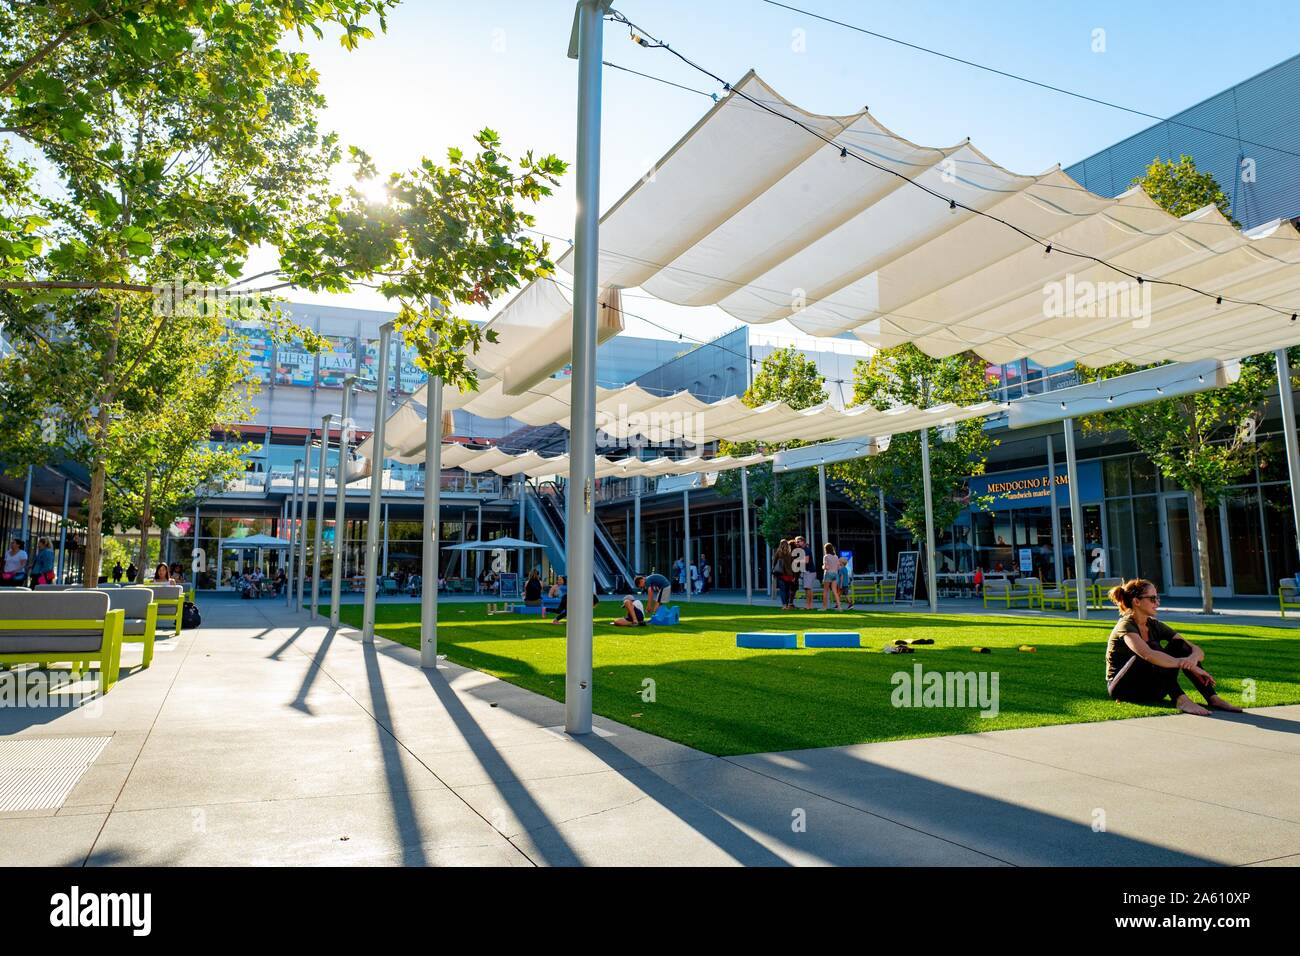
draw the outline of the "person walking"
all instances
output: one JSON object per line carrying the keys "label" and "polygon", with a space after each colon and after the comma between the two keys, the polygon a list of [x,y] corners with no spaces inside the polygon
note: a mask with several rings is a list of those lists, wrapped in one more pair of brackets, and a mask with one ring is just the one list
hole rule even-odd
{"label": "person walking", "polygon": [[824,551],[822,565],[822,582],[823,610],[829,610],[831,595],[835,598],[836,610],[842,610],[839,576],[840,559],[832,543],[828,542],[824,546]]}
{"label": "person walking", "polygon": [[133,561],[130,562],[126,571],[126,579],[128,583],[136,583],[138,576],[138,570]]}
{"label": "person walking", "polygon": [[111,579],[113,583],[120,583],[123,575],[123,568],[118,560],[114,565],[111,572]]}

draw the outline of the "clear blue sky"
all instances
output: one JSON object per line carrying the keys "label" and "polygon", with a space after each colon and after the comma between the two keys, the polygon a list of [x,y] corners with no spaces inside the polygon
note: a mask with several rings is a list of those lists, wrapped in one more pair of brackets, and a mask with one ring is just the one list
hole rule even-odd
{"label": "clear blue sky", "polygon": [[[1152,124],[1149,120],[988,74],[753,0],[619,0],[614,7],[718,75],[735,80],[752,66],[785,97],[816,113],[842,114],[869,105],[878,120],[914,142],[947,146],[967,136],[992,159],[1017,172],[1038,173],[1058,162],[1065,166]],[[349,54],[335,40],[307,43],[330,105],[324,123],[372,154],[382,170],[412,166],[424,155],[443,157],[449,145],[468,146],[474,130],[489,125],[501,133],[508,153],[532,149],[574,158],[576,63],[566,58],[573,4],[564,0],[407,0],[391,17],[388,32]],[[841,0],[794,0],[794,5],[938,50],[1162,116],[1173,114],[1295,54],[1300,16],[1292,2],[1052,2],[845,2]],[[602,209],[616,200],[711,106],[707,98],[608,69],[604,93]],[[609,23],[605,35],[606,60],[710,92],[715,84],[666,53],[633,45],[621,25]],[[738,324],[721,313],[637,301],[628,307],[698,336],[717,334]],[[539,229],[562,236],[573,234],[573,196],[567,187],[537,210]],[[384,309],[383,300],[369,293],[319,298],[332,304]],[[1094,30],[1105,30],[1105,52],[1093,52]],[[628,332],[658,336],[664,334],[635,321]],[[795,30],[803,30],[804,50],[795,51]]]}

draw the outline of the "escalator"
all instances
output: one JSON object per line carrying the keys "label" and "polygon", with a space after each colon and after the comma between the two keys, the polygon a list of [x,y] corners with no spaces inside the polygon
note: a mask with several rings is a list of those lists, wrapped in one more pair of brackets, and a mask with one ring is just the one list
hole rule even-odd
{"label": "escalator", "polygon": [[[537,492],[527,491],[525,499],[528,503],[528,521],[537,522],[534,527],[541,529],[537,539],[546,547],[552,563],[558,570],[565,567],[564,553],[565,499],[563,492],[553,483],[545,482]],[[630,590],[632,573],[618,548],[613,543],[606,529],[598,518],[594,522],[594,541],[593,568],[597,587],[606,593]],[[554,553],[551,538],[558,555]]]}

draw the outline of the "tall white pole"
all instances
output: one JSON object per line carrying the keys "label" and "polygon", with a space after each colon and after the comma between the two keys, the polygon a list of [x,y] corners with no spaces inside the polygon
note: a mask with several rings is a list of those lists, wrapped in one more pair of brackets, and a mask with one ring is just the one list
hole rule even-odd
{"label": "tall white pole", "polygon": [[566,647],[565,730],[574,735],[591,733],[594,539],[593,507],[595,454],[595,371],[598,307],[601,104],[603,37],[603,17],[613,0],[580,0],[575,10],[574,29],[576,44],[568,53],[578,59],[578,95],[575,191],[577,206],[574,235],[574,271],[570,443],[570,476],[567,485],[567,525],[568,617]]}
{"label": "tall white pole", "polygon": [[1063,423],[1067,461],[1067,474],[1069,489],[1073,545],[1075,561],[1075,575],[1077,586],[1078,616],[1080,620],[1087,620],[1086,556],[1084,544],[1081,503],[1079,492],[1073,418],[1066,418]]}
{"label": "tall white pole", "polygon": [[818,471],[821,528],[821,541],[823,548],[831,540],[829,529],[828,510],[825,469],[824,464],[818,464]]}
{"label": "tall white pole", "polygon": [[393,327],[392,322],[381,325],[375,401],[375,420],[373,432],[370,477],[370,491],[367,526],[362,639],[364,643],[374,643],[376,593],[379,555],[379,526],[381,519],[381,503],[383,472],[385,453],[385,431],[388,391],[387,386]]}
{"label": "tall white pole", "polygon": [[[286,557],[286,606],[291,606],[292,600],[294,573],[295,545],[297,528],[298,502],[298,490],[299,478],[302,465],[301,461],[295,461],[294,465],[289,522],[290,537]],[[242,565],[242,550],[240,553]]]}
{"label": "tall white pole", "polygon": [[[309,513],[312,461],[312,435],[309,427],[304,446],[304,460],[303,487],[299,539],[299,555],[297,564],[295,609],[300,612],[303,606],[304,588],[307,559],[307,526]],[[291,579],[290,585],[295,584]]]}
{"label": "tall white pole", "polygon": [[641,501],[644,477],[638,476],[633,479],[635,483],[635,490],[633,506],[633,549],[632,560],[634,573],[643,573],[648,570],[645,565],[643,558],[642,538]]}
{"label": "tall white pole", "polygon": [[[519,489],[518,499],[519,509],[518,538],[525,541],[526,529],[526,517],[525,498],[527,487],[527,477],[521,473],[517,476]],[[525,578],[525,549],[521,547],[518,550],[518,569],[521,592]]]}
{"label": "tall white pole", "polygon": [[743,565],[745,582],[746,604],[752,604],[753,593],[752,572],[752,559],[750,537],[749,493],[746,467],[741,467],[742,514],[742,541],[744,552],[744,561]]}
{"label": "tall white pole", "polygon": [[347,473],[350,441],[355,429],[351,416],[351,399],[357,377],[350,375],[344,378],[342,399],[334,516],[334,529],[330,605],[330,625],[337,628],[340,623],[340,594],[342,583],[342,558],[346,524],[346,499]]}
{"label": "tall white pole", "polygon": [[[437,669],[437,631],[440,530],[440,498],[443,389],[441,377],[430,377],[427,388],[427,397],[425,444],[425,478],[421,607],[421,668]],[[521,498],[520,507],[525,504]]]}
{"label": "tall white pole", "polygon": [[[28,538],[30,526],[31,498],[34,467],[29,465],[26,472],[25,489],[23,503],[23,511],[21,519],[21,533],[22,547],[28,550],[28,554],[34,554],[35,550]],[[147,533],[142,530],[142,534]],[[145,554],[147,558],[147,548]]]}
{"label": "tall white pole", "polygon": [[684,565],[685,588],[686,600],[690,600],[692,592],[691,572],[692,562],[692,555],[690,525],[689,496],[689,488],[683,490],[684,526],[684,544],[685,550]]}
{"label": "tall white pole", "polygon": [[888,572],[887,520],[886,516],[885,495],[882,487],[878,491],[879,503],[881,572],[882,576]]}
{"label": "tall white pole", "polygon": [[320,593],[320,575],[322,559],[325,489],[325,479],[328,456],[330,424],[334,415],[326,414],[322,418],[321,446],[315,510],[316,515],[315,530],[313,540],[312,581],[310,615],[313,620],[319,616],[318,608]]}
{"label": "tall white pole", "polygon": [[62,512],[62,519],[60,527],[60,538],[58,568],[56,580],[59,585],[65,585],[66,561],[67,524],[70,501],[71,479],[65,479],[64,498]]}
{"label": "tall white pole", "polygon": [[[1278,349],[1275,354],[1279,391],[1280,407],[1283,423],[1295,535],[1295,552],[1292,557],[1300,560],[1300,445],[1297,440],[1297,429],[1287,349]],[[1296,570],[1300,570],[1300,563],[1292,565]],[[1282,576],[1275,572],[1274,578]]]}
{"label": "tall white pole", "polygon": [[921,443],[924,505],[925,509],[926,535],[925,548],[926,552],[927,588],[931,613],[937,613],[937,586],[934,527],[929,446],[929,428],[921,430]]}
{"label": "tall white pole", "polygon": [[1047,436],[1047,453],[1049,492],[1051,515],[1051,531],[1055,574],[1058,584],[1066,577],[1062,563],[1059,508],[1057,498],[1054,449],[1054,439],[1050,432]]}

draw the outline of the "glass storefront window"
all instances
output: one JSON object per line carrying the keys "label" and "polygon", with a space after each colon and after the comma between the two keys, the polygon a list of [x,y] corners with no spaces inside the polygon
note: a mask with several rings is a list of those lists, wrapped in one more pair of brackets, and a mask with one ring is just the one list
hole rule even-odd
{"label": "glass storefront window", "polygon": [[1294,529],[1290,489],[1288,485],[1268,485],[1261,488],[1263,494],[1264,530],[1271,570],[1270,593],[1276,593],[1277,581],[1283,578],[1291,577],[1300,570],[1294,542]]}
{"label": "glass storefront window", "polygon": [[1153,462],[1144,455],[1138,455],[1130,458],[1131,468],[1132,490],[1133,494],[1156,493],[1159,489],[1157,470]]}
{"label": "glass storefront window", "polygon": [[1111,458],[1102,461],[1104,488],[1104,492],[1107,497],[1127,496],[1130,492],[1129,475],[1129,458]]}
{"label": "glass storefront window", "polygon": [[1233,585],[1235,593],[1252,594],[1267,594],[1273,590],[1269,585],[1265,563],[1265,544],[1261,527],[1259,506],[1260,500],[1258,491],[1252,487],[1227,499],[1228,524],[1234,580]]}
{"label": "glass storefront window", "polygon": [[1128,578],[1134,576],[1128,573],[1128,569],[1135,567],[1135,547],[1131,500],[1127,498],[1106,501],[1107,525],[1109,537],[1104,573],[1106,577],[1118,576]]}

